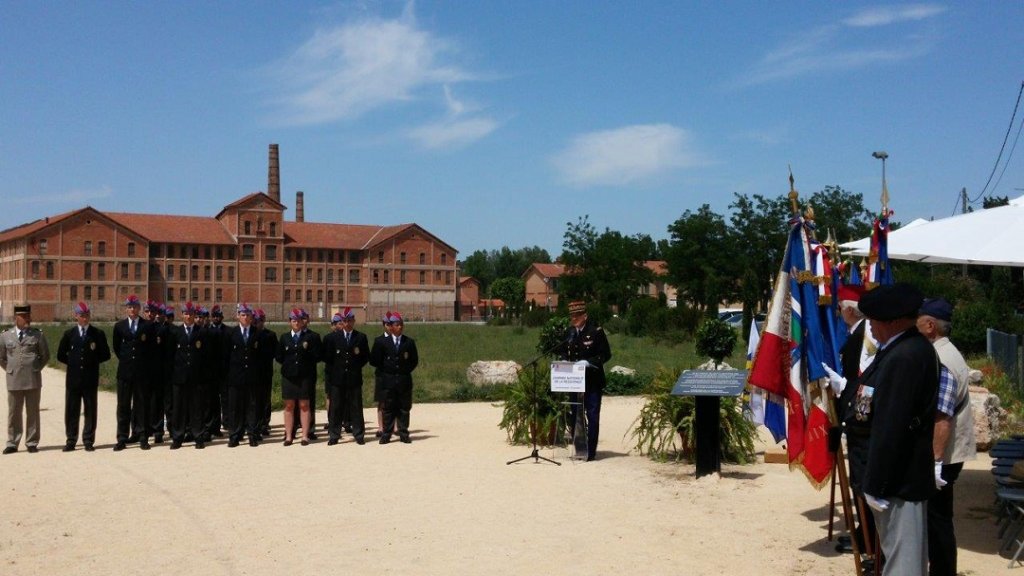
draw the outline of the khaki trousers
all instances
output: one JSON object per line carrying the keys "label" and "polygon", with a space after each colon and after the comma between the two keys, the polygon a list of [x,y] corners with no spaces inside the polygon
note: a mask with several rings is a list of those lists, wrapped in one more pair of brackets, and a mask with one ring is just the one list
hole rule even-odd
{"label": "khaki trousers", "polygon": [[[40,435],[40,407],[41,389],[37,388],[28,390],[8,391],[8,432],[7,447],[18,448],[23,436],[23,433],[27,431],[25,438],[25,445],[31,447],[38,446]],[[22,414],[23,408],[25,413],[24,429]]]}

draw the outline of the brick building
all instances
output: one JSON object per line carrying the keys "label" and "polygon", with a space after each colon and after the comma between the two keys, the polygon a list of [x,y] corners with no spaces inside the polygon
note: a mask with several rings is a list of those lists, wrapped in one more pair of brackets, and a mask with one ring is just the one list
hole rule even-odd
{"label": "brick building", "polygon": [[294,221],[284,220],[285,207],[280,201],[276,144],[270,147],[268,193],[253,193],[227,205],[214,217],[104,212],[88,207],[0,231],[0,322],[11,321],[15,303],[31,303],[35,320],[68,319],[73,302],[86,300],[99,320],[122,315],[122,302],[128,294],[180,305],[189,300],[206,305],[217,303],[230,309],[240,300],[264,308],[271,320],[284,320],[292,307],[304,307],[314,319],[328,319],[336,308],[353,306],[359,322],[380,317],[388,309],[400,310],[407,319],[451,320],[455,317],[457,274],[455,249],[415,223],[386,226],[304,222],[303,193],[297,192]]}
{"label": "brick building", "polygon": [[[551,310],[558,308],[559,298],[559,283],[561,278],[565,273],[565,265],[557,263],[533,263],[521,276],[525,285],[525,300],[530,305]],[[644,266],[651,270],[654,275],[654,281],[638,290],[640,294],[657,298],[662,293],[666,294],[667,302],[670,307],[676,307],[677,293],[676,288],[666,282],[667,268],[667,262],[660,260],[650,260],[644,262]]]}

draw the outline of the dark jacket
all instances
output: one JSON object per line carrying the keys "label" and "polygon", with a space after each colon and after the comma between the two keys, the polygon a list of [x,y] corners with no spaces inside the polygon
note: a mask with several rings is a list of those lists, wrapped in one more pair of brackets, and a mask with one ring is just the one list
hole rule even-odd
{"label": "dark jacket", "polygon": [[322,343],[319,334],[307,329],[298,335],[298,342],[294,341],[291,332],[287,331],[279,336],[275,358],[277,362],[281,364],[281,375],[291,381],[310,380],[315,383],[317,379],[317,364],[320,360]]}
{"label": "dark jacket", "polygon": [[70,387],[97,388],[99,383],[99,365],[111,359],[111,354],[105,333],[100,329],[90,324],[86,330],[84,340],[80,335],[80,328],[76,325],[64,333],[58,346],[57,359],[67,365],[66,378],[66,385]]}
{"label": "dark jacket", "polygon": [[909,501],[925,501],[935,492],[932,443],[938,390],[939,362],[933,346],[915,327],[910,327],[876,355],[872,363],[861,376],[861,384],[873,388],[871,405],[872,421],[867,467],[863,485],[864,493],[880,498],[896,497]]}
{"label": "dark jacket", "polygon": [[413,384],[412,373],[418,365],[418,353],[415,342],[411,337],[401,335],[400,344],[396,349],[392,336],[376,338],[370,356],[370,364],[375,367],[379,386],[383,388],[400,387],[407,387],[411,388]]}
{"label": "dark jacket", "polygon": [[212,361],[211,355],[210,336],[206,331],[195,326],[191,329],[191,334],[186,333],[185,326],[176,326],[171,330],[170,335],[175,349],[174,362],[173,385],[180,386],[190,383],[195,384],[206,382]]}
{"label": "dark jacket", "polygon": [[226,360],[227,370],[227,383],[229,387],[238,387],[248,389],[254,388],[260,381],[260,370],[264,364],[260,357],[261,349],[261,341],[258,330],[250,326],[248,342],[243,337],[243,330],[240,325],[227,331],[223,341],[223,352]]}
{"label": "dark jacket", "polygon": [[369,360],[370,351],[366,335],[354,329],[350,336],[350,341],[346,342],[344,331],[334,331],[325,336],[323,340],[323,359],[326,365],[325,374],[330,384],[336,386],[357,387],[361,388],[363,383],[362,370]]}
{"label": "dark jacket", "polygon": [[566,334],[563,343],[554,352],[564,360],[574,362],[585,360],[592,366],[587,366],[585,375],[587,392],[596,392],[603,391],[606,381],[603,365],[611,358],[610,346],[606,335],[601,327],[597,327],[588,320],[580,330],[570,327]]}
{"label": "dark jacket", "polygon": [[123,379],[148,378],[156,348],[155,325],[139,316],[135,335],[130,332],[128,319],[124,318],[114,324],[112,336],[113,352],[119,360],[117,379]]}

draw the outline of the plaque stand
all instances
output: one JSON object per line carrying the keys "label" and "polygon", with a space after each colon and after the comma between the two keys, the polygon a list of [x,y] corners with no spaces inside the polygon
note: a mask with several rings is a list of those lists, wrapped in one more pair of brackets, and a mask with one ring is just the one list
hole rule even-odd
{"label": "plaque stand", "polygon": [[710,474],[719,474],[721,470],[720,445],[720,396],[695,396],[695,402],[696,418],[695,423],[696,445],[695,454],[697,479]]}

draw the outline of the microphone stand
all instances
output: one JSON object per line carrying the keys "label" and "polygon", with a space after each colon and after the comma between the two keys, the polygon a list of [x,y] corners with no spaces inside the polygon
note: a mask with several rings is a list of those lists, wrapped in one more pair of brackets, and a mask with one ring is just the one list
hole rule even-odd
{"label": "microphone stand", "polygon": [[529,455],[506,462],[507,466],[508,465],[533,458],[535,463],[539,463],[541,460],[561,467],[561,463],[539,455],[537,440],[538,414],[538,408],[540,400],[540,394],[537,379],[537,368],[538,362],[568,342],[559,342],[559,343],[540,354],[527,363],[525,367],[532,367],[531,403],[533,408],[532,422],[530,428],[530,434],[532,445],[532,450]]}

